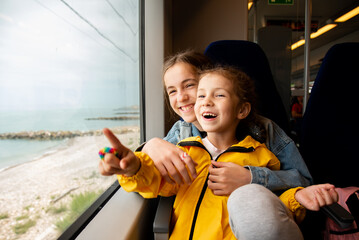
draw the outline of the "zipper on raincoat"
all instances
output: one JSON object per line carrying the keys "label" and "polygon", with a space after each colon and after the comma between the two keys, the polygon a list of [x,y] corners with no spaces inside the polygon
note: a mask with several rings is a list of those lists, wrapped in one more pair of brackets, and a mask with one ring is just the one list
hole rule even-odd
{"label": "zipper on raincoat", "polygon": [[[192,240],[193,238],[194,231],[197,218],[199,210],[200,207],[204,196],[208,186],[208,181],[209,173],[208,173],[199,198],[197,202],[195,211],[193,219],[190,233],[189,240]],[[232,146],[222,153],[218,155],[215,161],[217,161],[220,156],[225,153],[230,152],[253,152],[255,149],[252,147],[247,148],[238,146]],[[203,149],[209,154],[212,160],[212,156],[202,143],[195,141],[190,141],[188,142],[180,142],[179,145],[182,146],[194,146],[199,147]]]}

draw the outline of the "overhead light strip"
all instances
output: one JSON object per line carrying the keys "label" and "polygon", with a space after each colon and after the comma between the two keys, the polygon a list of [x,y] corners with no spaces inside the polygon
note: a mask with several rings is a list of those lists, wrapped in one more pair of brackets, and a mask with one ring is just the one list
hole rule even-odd
{"label": "overhead light strip", "polygon": [[291,50],[293,50],[303,45],[304,45],[305,41],[303,38],[302,40],[300,40],[295,43],[291,45]]}
{"label": "overhead light strip", "polygon": [[332,29],[338,25],[336,24],[328,24],[319,29],[315,32],[310,34],[310,38],[312,38],[312,39],[317,37]]}
{"label": "overhead light strip", "polygon": [[348,12],[335,20],[335,22],[344,22],[355,16],[359,14],[359,6],[354,9]]}
{"label": "overhead light strip", "polygon": [[[359,6],[354,9],[348,12],[335,20],[335,22],[344,22],[350,19],[359,14]],[[311,39],[315,38],[328,31],[336,27],[338,25],[336,24],[328,24],[323,27],[317,30],[317,32],[312,33],[310,36]],[[293,50],[301,46],[305,43],[305,40],[300,40],[295,43],[291,45],[291,50]]]}
{"label": "overhead light strip", "polygon": [[[319,29],[315,32],[311,34],[310,33],[310,38],[312,39],[317,37],[334,28],[338,25],[336,24],[328,24]],[[301,46],[305,43],[305,40],[302,39],[291,45],[291,50],[293,50]]]}

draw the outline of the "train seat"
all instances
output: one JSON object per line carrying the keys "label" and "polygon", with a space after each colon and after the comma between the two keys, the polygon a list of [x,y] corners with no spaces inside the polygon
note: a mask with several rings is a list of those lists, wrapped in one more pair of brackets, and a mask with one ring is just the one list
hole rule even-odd
{"label": "train seat", "polygon": [[359,132],[359,128],[355,113],[357,96],[359,88],[358,68],[359,64],[359,43],[341,43],[333,46],[327,53],[320,68],[314,84],[311,93],[303,118],[301,145],[300,150],[303,157],[313,177],[315,183],[322,183],[329,182],[334,184],[338,187],[344,187],[350,185],[354,185],[359,186],[359,179],[356,174],[358,169],[351,167],[347,164],[353,163],[358,157],[355,147],[353,145],[357,140]]}
{"label": "train seat", "polygon": [[[359,64],[359,43],[343,43],[332,46],[325,56],[321,65],[314,84],[311,93],[303,118],[303,122],[301,134],[300,151],[312,175],[315,184],[324,183],[331,183],[340,188],[352,186],[359,186],[359,179],[357,175],[358,169],[356,165],[358,158],[355,145],[359,135],[359,128],[355,113],[357,96],[357,92],[359,88],[358,68]],[[313,213],[313,220],[309,223],[308,232],[314,232],[309,226],[316,226],[316,230],[324,227],[324,221],[323,216]],[[320,227],[312,223],[313,222],[321,223]]]}

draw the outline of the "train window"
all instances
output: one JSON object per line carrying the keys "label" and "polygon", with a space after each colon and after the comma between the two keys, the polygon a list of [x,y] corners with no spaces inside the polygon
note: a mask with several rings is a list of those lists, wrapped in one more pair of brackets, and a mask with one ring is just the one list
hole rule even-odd
{"label": "train window", "polygon": [[96,151],[109,144],[100,132],[105,127],[112,129],[125,145],[133,149],[139,144],[140,135],[139,102],[140,83],[139,64],[139,0],[96,0],[86,1],[64,0],[34,0],[30,1],[14,0],[2,0],[0,4],[0,187],[1,194],[0,201],[0,239],[55,239],[115,181],[115,177],[104,177],[99,174],[98,168],[99,158]]}

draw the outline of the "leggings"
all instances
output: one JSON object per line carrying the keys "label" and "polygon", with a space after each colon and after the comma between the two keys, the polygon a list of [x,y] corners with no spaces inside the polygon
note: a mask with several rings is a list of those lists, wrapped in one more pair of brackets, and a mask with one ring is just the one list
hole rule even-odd
{"label": "leggings", "polygon": [[236,189],[230,196],[227,203],[230,226],[235,236],[238,240],[283,240],[303,240],[302,234],[298,226],[294,220],[292,214],[280,199],[268,189],[258,184],[248,184]]}

